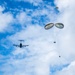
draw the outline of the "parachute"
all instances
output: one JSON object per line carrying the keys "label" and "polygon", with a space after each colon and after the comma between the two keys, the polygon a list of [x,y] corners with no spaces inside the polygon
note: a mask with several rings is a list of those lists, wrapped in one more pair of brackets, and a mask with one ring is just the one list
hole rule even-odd
{"label": "parachute", "polygon": [[61,23],[54,23],[56,24],[52,23],[48,23],[50,24],[46,24],[44,28],[47,30],[51,28],[55,25],[56,27],[60,29],[64,28],[64,25]]}
{"label": "parachute", "polygon": [[44,28],[47,30],[53,27],[54,25],[54,23],[48,23],[50,24],[46,24]]}
{"label": "parachute", "polygon": [[61,23],[56,23],[55,26],[60,29],[64,28],[64,25]]}

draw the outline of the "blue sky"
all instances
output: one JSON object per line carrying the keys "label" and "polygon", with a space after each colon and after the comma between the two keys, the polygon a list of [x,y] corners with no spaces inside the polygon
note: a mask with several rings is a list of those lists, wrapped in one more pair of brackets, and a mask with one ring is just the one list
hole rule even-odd
{"label": "blue sky", "polygon": [[[75,8],[74,2],[75,2],[74,0],[70,1],[66,0],[61,1],[61,0],[23,0],[0,0],[0,75],[75,75],[74,68],[75,70],[75,41],[75,36],[74,31],[75,33],[74,24],[75,24],[74,19],[75,15],[73,14],[75,13],[74,6]],[[45,30],[44,27],[46,24],[51,23],[57,23],[59,22],[64,24],[64,28],[63,29],[59,29],[54,26],[54,27],[48,30]],[[14,47],[13,44],[18,44],[20,43],[20,39],[26,40],[22,43],[24,44],[28,44],[30,46],[23,48]],[[55,41],[56,41],[56,43],[52,43]],[[59,59],[59,55],[61,56]],[[58,9],[55,8],[58,7]]]}

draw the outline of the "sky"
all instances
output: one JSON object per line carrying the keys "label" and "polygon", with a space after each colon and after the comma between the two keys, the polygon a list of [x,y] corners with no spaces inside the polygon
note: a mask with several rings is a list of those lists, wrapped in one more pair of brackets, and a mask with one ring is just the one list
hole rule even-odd
{"label": "sky", "polygon": [[[75,20],[74,22],[75,14],[75,1],[73,0],[0,0],[0,75],[75,75]],[[44,26],[49,23],[62,23],[64,24],[64,28],[62,29],[60,29],[54,26],[51,29],[45,30]],[[29,45],[29,46],[21,48],[13,46],[13,44],[18,44],[21,42],[17,40],[25,40],[22,42],[25,46],[25,44]],[[58,9],[55,8],[58,7]],[[56,43],[53,42],[56,41]],[[62,57],[59,57],[60,56]]]}

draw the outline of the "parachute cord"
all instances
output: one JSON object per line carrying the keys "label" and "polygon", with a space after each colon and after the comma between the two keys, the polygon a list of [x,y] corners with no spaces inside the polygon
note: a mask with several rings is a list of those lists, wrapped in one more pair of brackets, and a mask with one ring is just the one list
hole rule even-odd
{"label": "parachute cord", "polygon": [[55,42],[57,42],[56,38],[57,36],[57,34],[54,26],[53,31],[53,38]]}
{"label": "parachute cord", "polygon": [[58,38],[60,31],[59,29],[56,29],[56,27],[54,27],[53,32],[53,37],[54,35],[53,39],[54,39],[53,43],[55,44],[56,50],[58,53],[60,57],[61,55],[60,56],[60,51],[59,48],[60,50],[59,43],[59,38],[58,40],[59,36]]}

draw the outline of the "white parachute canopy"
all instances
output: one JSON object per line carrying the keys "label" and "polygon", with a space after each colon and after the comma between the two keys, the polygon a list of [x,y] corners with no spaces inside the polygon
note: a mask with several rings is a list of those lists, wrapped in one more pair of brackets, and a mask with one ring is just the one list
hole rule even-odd
{"label": "white parachute canopy", "polygon": [[54,23],[49,23],[47,24],[46,24],[44,28],[47,30],[53,27],[54,25]]}
{"label": "white parachute canopy", "polygon": [[56,23],[55,26],[60,29],[64,28],[64,25],[61,23]]}

